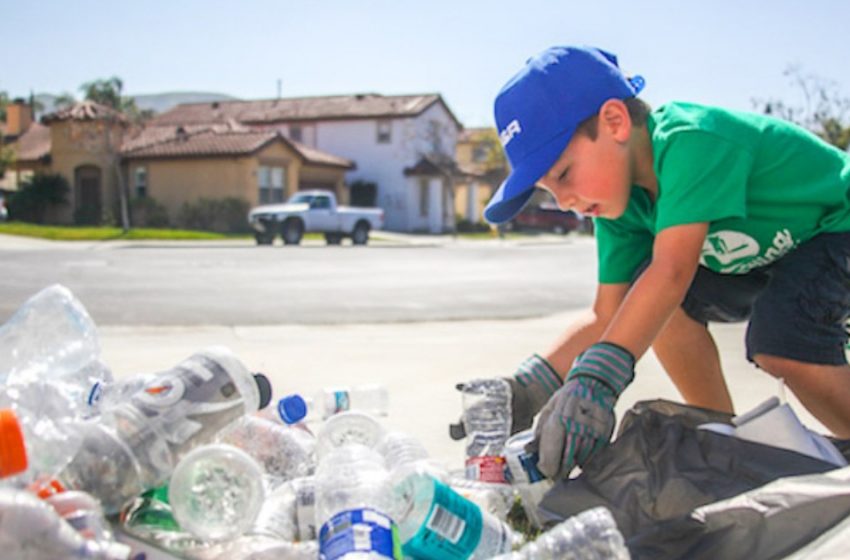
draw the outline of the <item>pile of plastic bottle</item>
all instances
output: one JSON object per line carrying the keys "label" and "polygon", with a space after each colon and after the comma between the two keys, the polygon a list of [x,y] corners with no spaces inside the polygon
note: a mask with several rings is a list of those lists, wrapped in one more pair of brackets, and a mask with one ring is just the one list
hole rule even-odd
{"label": "pile of plastic bottle", "polygon": [[[292,393],[272,403],[272,388],[266,376],[251,372],[230,350],[220,347],[202,349],[166,371],[116,379],[101,361],[95,325],[81,303],[63,286],[52,286],[31,297],[0,329],[0,545],[3,558],[120,560],[148,558],[247,559],[534,559],[625,559],[629,555],[610,512],[599,507],[558,523],[548,523],[537,506],[551,484],[536,469],[536,457],[524,450],[532,435],[527,432],[510,437],[510,386],[499,379],[466,383],[463,395],[463,420],[467,435],[465,469],[450,470],[432,458],[417,439],[408,434],[386,430],[377,417],[387,415],[389,396],[382,386],[330,388],[310,398]],[[509,510],[518,502],[540,534],[530,543],[506,521]]]}

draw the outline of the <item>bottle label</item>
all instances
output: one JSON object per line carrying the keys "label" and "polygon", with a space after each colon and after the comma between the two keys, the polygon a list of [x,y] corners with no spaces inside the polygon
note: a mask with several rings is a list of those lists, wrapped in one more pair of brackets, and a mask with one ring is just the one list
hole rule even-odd
{"label": "bottle label", "polygon": [[425,521],[416,534],[403,545],[403,552],[407,556],[425,560],[464,560],[470,557],[478,546],[482,534],[483,518],[479,507],[461,496],[447,486],[435,480],[434,499]]}
{"label": "bottle label", "polygon": [[506,462],[504,456],[478,456],[466,458],[466,478],[472,480],[491,483],[506,483],[505,472],[505,466]]}
{"label": "bottle label", "polygon": [[397,528],[389,517],[373,509],[355,509],[338,513],[322,526],[319,536],[320,556],[323,560],[335,560],[353,552],[369,552],[385,558],[396,560],[401,560],[401,552],[398,541]]}
{"label": "bottle label", "polygon": [[510,483],[515,484],[527,483],[532,484],[545,480],[545,476],[539,471],[538,465],[539,457],[538,453],[528,453],[523,450],[515,453],[509,452],[507,459],[507,467],[505,473],[506,477]]}
{"label": "bottle label", "polygon": [[350,396],[348,391],[334,391],[334,407],[333,414],[350,410]]}

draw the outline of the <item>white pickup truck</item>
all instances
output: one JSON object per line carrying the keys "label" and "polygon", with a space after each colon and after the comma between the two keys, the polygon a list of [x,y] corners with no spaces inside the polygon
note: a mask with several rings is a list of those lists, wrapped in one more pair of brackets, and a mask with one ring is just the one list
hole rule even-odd
{"label": "white pickup truck", "polygon": [[319,190],[309,190],[296,193],[285,203],[256,206],[249,212],[248,220],[255,233],[255,238],[258,245],[271,245],[278,233],[286,245],[296,245],[300,243],[304,233],[317,232],[324,233],[326,242],[330,245],[340,244],[343,238],[350,237],[354,245],[365,245],[368,241],[370,231],[383,227],[383,210],[378,208],[361,208],[338,206],[334,192]]}

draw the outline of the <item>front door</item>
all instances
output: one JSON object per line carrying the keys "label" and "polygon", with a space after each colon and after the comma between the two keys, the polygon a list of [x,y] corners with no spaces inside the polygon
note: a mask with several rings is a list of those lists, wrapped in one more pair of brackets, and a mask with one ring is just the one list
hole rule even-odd
{"label": "front door", "polygon": [[101,170],[96,166],[88,165],[77,168],[75,172],[75,191],[74,196],[75,204],[74,221],[78,224],[95,225],[101,223],[102,215]]}

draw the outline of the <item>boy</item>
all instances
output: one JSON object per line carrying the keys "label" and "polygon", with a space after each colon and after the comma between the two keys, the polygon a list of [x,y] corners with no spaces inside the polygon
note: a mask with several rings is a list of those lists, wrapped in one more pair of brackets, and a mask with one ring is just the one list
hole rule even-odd
{"label": "boy", "polygon": [[596,218],[600,282],[591,314],[570,327],[545,358],[534,354],[513,375],[515,430],[527,428],[536,412],[542,411],[535,431],[541,471],[551,478],[564,477],[608,443],[614,428],[614,403],[633,378],[634,363],[651,347],[688,404],[732,412],[732,404],[707,322],[749,320],[746,341],[748,359],[772,375],[783,378],[805,406],[838,437],[850,437],[850,371],[844,350],[850,303],[850,157],[794,125],[767,117],[684,103],[671,103],[651,112],[637,97],[644,80],[623,76],[615,56],[595,48],[554,47],[533,58],[499,93],[495,102],[496,122],[512,171],[488,205],[484,217],[493,224],[508,221],[525,205],[536,185],[549,191],[563,209],[571,208]]}

